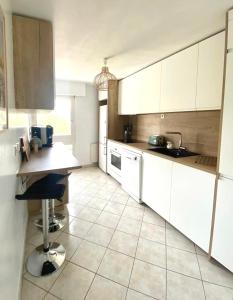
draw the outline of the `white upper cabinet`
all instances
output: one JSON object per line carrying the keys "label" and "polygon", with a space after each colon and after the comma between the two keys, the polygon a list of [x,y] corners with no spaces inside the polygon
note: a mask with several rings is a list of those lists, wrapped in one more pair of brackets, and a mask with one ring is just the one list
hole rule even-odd
{"label": "white upper cabinet", "polygon": [[224,63],[225,41],[225,31],[218,34],[199,43],[198,67],[197,82],[197,89],[196,106],[197,110],[221,109],[222,96],[223,80]]}
{"label": "white upper cabinet", "polygon": [[233,145],[232,128],[233,128],[232,124],[233,124],[232,120],[233,114],[233,86],[232,82],[233,76],[233,53],[228,53],[227,56],[226,78],[225,85],[225,92],[223,108],[222,127],[220,157],[219,172],[227,176],[228,177],[233,178],[233,159],[232,161]]}
{"label": "white upper cabinet", "polygon": [[216,176],[212,174],[205,172],[186,166],[174,162],[172,180],[171,200],[170,223],[174,226],[205,251],[208,252],[211,228],[212,212],[214,195],[215,181]]}
{"label": "white upper cabinet", "polygon": [[195,110],[196,88],[197,71],[198,59],[198,45],[194,45],[162,61],[162,67],[161,90],[161,100],[160,111],[163,112],[182,111],[186,111]]}
{"label": "white upper cabinet", "polygon": [[160,62],[144,69],[138,73],[139,77],[138,79],[139,81],[139,96],[137,112],[139,114],[150,113],[154,113],[159,112],[160,100],[161,78],[161,64]]}
{"label": "white upper cabinet", "polygon": [[118,109],[118,113],[121,115],[131,115],[136,114],[138,110],[139,94],[139,85],[138,80],[139,82],[139,76],[137,72],[136,74],[135,74],[124,79],[120,81],[119,82],[119,90]]}

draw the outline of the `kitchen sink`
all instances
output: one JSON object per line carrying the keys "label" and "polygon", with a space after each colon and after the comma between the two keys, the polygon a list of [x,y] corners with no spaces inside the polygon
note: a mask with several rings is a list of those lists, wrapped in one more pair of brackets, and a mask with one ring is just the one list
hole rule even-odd
{"label": "kitchen sink", "polygon": [[159,148],[153,148],[148,150],[152,151],[166,155],[176,158],[183,157],[185,157],[199,155],[199,154],[183,149],[175,149]]}

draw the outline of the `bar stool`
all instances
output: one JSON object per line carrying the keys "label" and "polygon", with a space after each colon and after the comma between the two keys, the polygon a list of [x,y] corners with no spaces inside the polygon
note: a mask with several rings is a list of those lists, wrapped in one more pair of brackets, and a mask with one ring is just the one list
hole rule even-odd
{"label": "bar stool", "polygon": [[[50,199],[49,203],[50,205],[49,224],[49,232],[55,232],[63,228],[66,222],[66,218],[63,214],[55,212],[55,199]],[[71,175],[71,173],[65,174],[50,173],[44,177],[37,181],[38,183],[49,186],[60,182],[64,180],[66,178]],[[35,226],[42,228],[43,226],[43,222],[42,218],[39,218],[34,221]]]}
{"label": "bar stool", "polygon": [[49,199],[60,199],[64,194],[65,189],[65,185],[62,184],[44,185],[42,180],[42,182],[34,182],[22,195],[16,195],[16,199],[21,200],[42,200],[43,231],[43,244],[35,248],[27,260],[27,268],[28,272],[34,276],[44,276],[52,274],[56,271],[61,267],[65,260],[66,252],[64,247],[60,244],[56,242],[50,243],[48,239],[49,221],[48,213],[49,211]]}

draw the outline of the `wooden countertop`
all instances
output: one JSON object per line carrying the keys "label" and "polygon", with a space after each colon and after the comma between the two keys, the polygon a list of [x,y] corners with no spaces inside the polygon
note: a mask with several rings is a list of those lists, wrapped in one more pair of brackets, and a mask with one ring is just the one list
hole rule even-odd
{"label": "wooden countertop", "polygon": [[217,173],[217,166],[215,165],[207,165],[201,164],[196,162],[198,157],[199,156],[192,156],[180,158],[175,158],[165,155],[152,151],[148,150],[151,148],[155,148],[156,147],[152,146],[145,142],[143,142],[129,143],[129,144],[114,140],[109,140],[118,143],[127,147],[128,148],[132,148],[132,150],[134,149],[144,152],[142,153],[147,153],[153,155],[178,163],[191,167],[210,173],[216,175]]}
{"label": "wooden countertop", "polygon": [[22,162],[20,169],[17,174],[17,176],[21,176],[34,175],[43,173],[47,173],[55,171],[60,171],[67,170],[76,169],[81,167],[77,159],[73,156],[71,152],[65,148],[64,144],[60,143],[54,143],[53,147],[45,148],[36,152],[31,153],[29,161]]}

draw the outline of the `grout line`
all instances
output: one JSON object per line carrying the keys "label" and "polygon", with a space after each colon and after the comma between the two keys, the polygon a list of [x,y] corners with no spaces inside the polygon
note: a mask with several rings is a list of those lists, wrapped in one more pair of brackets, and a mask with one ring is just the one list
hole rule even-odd
{"label": "grout line", "polygon": [[[110,239],[108,244],[103,255],[99,265],[95,273],[95,275],[91,284],[89,287],[89,288],[84,298],[85,300],[87,296],[89,291],[90,290],[96,276],[99,275],[98,272],[103,261],[108,249],[110,248],[108,248],[112,240],[115,233],[117,227],[120,221],[121,216],[122,216],[125,209],[125,206],[124,209],[122,211],[121,215],[115,228],[112,235],[111,239]],[[112,279],[107,278],[110,280]]]}
{"label": "grout line", "polygon": [[[129,289],[131,279],[133,270],[134,268],[135,261],[138,248],[139,241],[140,237],[141,231],[143,220],[145,213],[145,209],[144,207],[143,214],[141,221],[139,233],[137,240],[136,250],[135,252],[135,256],[134,258],[132,267],[129,279],[128,288]],[[127,294],[126,292],[125,300],[126,300]]]}
{"label": "grout line", "polygon": [[196,257],[198,265],[199,270],[202,283],[203,290],[205,299],[206,299],[206,294],[204,285],[203,281],[202,274],[199,261],[196,249],[196,248],[195,246],[196,256]]}

